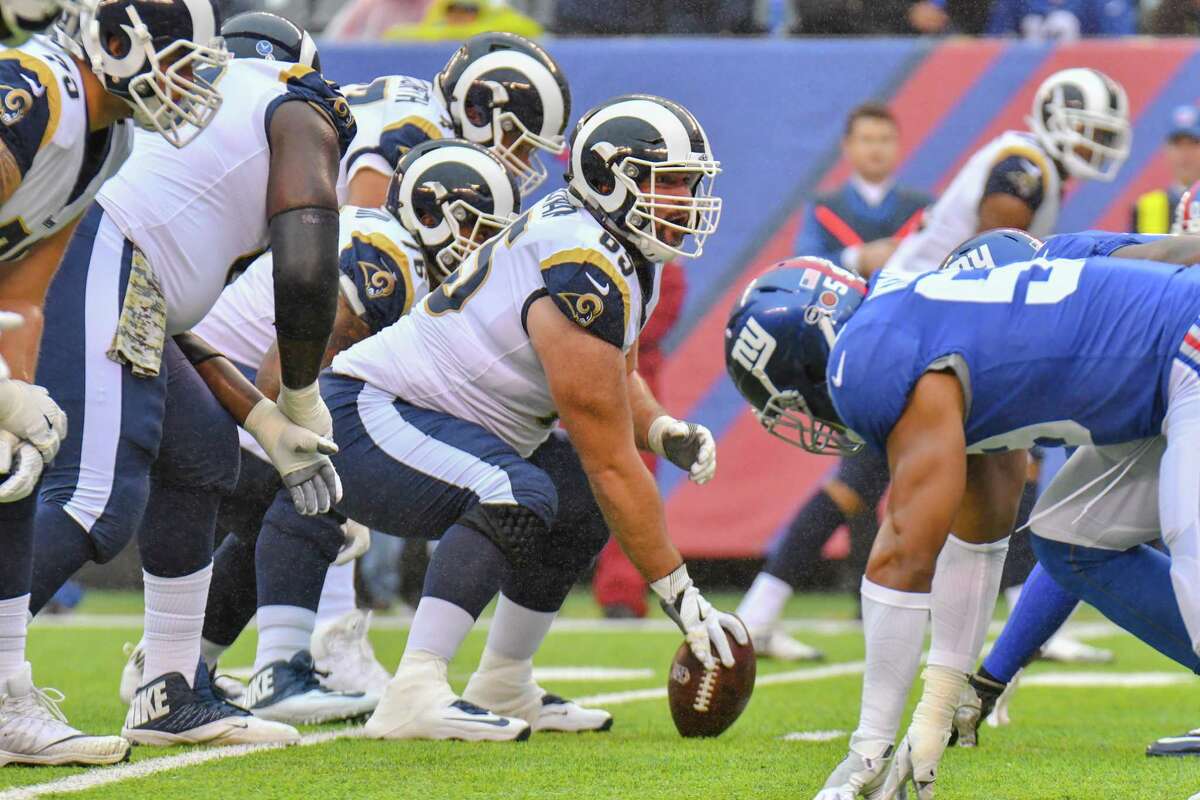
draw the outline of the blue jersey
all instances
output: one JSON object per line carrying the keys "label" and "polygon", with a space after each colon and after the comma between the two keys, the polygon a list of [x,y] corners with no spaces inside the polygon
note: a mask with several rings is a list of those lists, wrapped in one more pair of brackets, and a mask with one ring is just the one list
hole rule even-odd
{"label": "blue jersey", "polygon": [[1083,259],[1041,259],[992,269],[924,273],[909,282],[885,273],[879,276],[865,302],[844,326],[831,352],[828,366],[829,386],[834,405],[845,424],[873,447],[882,451],[920,376],[932,369],[952,370],[962,380],[966,406],[965,433],[969,452],[991,452],[1045,446],[1121,443],[1159,434],[1165,410],[1167,382],[1172,358],[1196,355],[1182,341],[1200,313],[1200,270],[1153,262],[1095,257]]}
{"label": "blue jersey", "polygon": [[1161,235],[1126,233],[1114,233],[1093,230],[1078,233],[1062,234],[1049,237],[1035,255],[1044,258],[1086,258],[1094,256],[1110,256],[1123,247],[1152,242],[1165,237]]}

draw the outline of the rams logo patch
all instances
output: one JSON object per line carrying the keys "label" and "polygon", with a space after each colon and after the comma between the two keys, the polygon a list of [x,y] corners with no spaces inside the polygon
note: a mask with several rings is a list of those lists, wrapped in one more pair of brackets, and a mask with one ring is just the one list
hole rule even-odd
{"label": "rams logo patch", "polygon": [[1036,166],[1026,160],[1022,165],[1024,169],[1009,171],[1005,176],[1021,197],[1027,199],[1032,198],[1041,186],[1042,180],[1041,175]]}
{"label": "rams logo patch", "polygon": [[29,91],[5,85],[0,85],[0,91],[4,91],[3,107],[0,111],[0,121],[6,126],[16,125],[30,110],[33,106],[33,98]]}
{"label": "rams logo patch", "polygon": [[570,310],[575,322],[582,327],[587,328],[604,313],[604,304],[600,296],[594,293],[582,293],[560,292],[557,296],[564,301]]}
{"label": "rams logo patch", "polygon": [[376,300],[390,296],[394,293],[396,285],[396,277],[392,272],[377,264],[359,260],[358,267],[362,273],[367,300]]}

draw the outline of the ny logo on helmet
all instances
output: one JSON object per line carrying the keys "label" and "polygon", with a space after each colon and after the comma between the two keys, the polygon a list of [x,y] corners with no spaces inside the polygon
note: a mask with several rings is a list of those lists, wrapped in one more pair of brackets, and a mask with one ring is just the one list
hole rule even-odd
{"label": "ny logo on helmet", "polygon": [[776,339],[762,327],[754,317],[750,317],[739,333],[730,355],[745,369],[756,376],[764,376],[766,366],[777,345]]}
{"label": "ny logo on helmet", "polygon": [[944,266],[943,269],[950,270],[990,269],[996,266],[988,244],[984,243],[979,247],[968,251]]}

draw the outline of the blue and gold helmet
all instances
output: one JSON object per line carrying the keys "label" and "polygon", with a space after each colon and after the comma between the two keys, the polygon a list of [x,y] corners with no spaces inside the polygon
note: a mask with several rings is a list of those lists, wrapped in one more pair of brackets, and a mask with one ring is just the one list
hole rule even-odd
{"label": "blue and gold helmet", "polygon": [[798,257],[780,263],[750,283],[731,313],[725,332],[725,357],[727,370],[740,394],[750,403],[765,430],[789,443],[817,454],[851,454],[861,449],[862,443],[851,436],[836,412],[827,387],[826,371],[829,354],[837,334],[864,301],[867,289],[863,279],[822,258]]}

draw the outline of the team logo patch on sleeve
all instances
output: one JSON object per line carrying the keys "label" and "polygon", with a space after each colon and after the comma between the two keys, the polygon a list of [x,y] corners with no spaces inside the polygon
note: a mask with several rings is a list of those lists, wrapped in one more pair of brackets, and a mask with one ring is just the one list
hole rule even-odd
{"label": "team logo patch on sleeve", "polygon": [[605,306],[601,298],[595,293],[585,293],[559,292],[557,295],[565,304],[575,322],[582,327],[586,328],[591,326],[594,321],[603,315]]}

